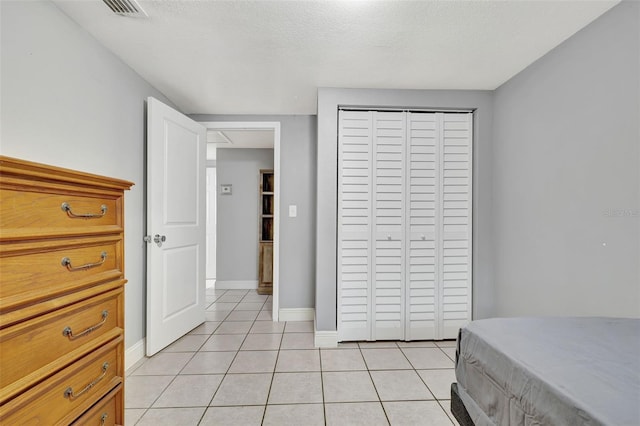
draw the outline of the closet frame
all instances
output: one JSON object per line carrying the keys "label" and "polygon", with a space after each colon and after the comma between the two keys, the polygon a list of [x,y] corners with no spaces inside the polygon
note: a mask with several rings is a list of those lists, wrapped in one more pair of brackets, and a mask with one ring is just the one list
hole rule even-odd
{"label": "closet frame", "polygon": [[[338,110],[338,186],[337,235],[337,319],[338,341],[369,340],[437,340],[455,338],[459,327],[470,321],[472,316],[473,202],[473,111],[430,110],[416,109],[406,110],[345,107]],[[380,167],[376,164],[378,151],[377,118],[388,113],[402,114],[402,173],[400,239],[400,296],[399,327],[387,333],[385,328],[377,327],[378,306],[377,299],[379,289],[376,277],[377,267],[376,255],[380,241],[376,212],[376,185]],[[361,271],[364,257],[344,260],[343,244],[353,242],[343,237],[344,225],[349,221],[343,204],[354,200],[343,201],[346,156],[353,151],[354,144],[346,151],[346,138],[342,119],[351,112],[363,118],[368,115],[367,156],[367,190],[357,195],[368,193],[368,219],[361,234],[362,239],[353,241],[369,243],[366,247],[358,246],[361,253],[366,249],[366,288],[348,288],[343,281],[343,269],[354,267]],[[421,120],[412,121],[412,113],[418,117],[432,119],[436,123],[434,176],[436,190],[432,201],[437,213],[433,220],[433,233],[427,239],[425,229],[415,232],[418,227],[411,224],[412,188],[413,138],[411,134],[414,125]],[[430,288],[426,287],[420,296],[423,300],[433,299],[433,320],[426,319],[422,323],[433,321],[434,329],[412,329],[411,294],[410,273],[412,244],[417,241],[416,234],[424,241],[433,241],[435,253],[433,295],[428,295]],[[348,294],[349,301],[366,299],[366,312],[362,312],[363,303],[352,305],[344,304],[343,295]],[[463,287],[445,288],[445,278],[467,283]],[[450,167],[460,167],[460,163],[466,162],[466,174],[445,167],[445,157]],[[466,222],[456,221],[455,210],[466,210]],[[347,325],[366,322],[366,328],[350,329]],[[455,130],[464,130],[467,136],[458,138]],[[457,227],[467,228],[465,232],[450,232]],[[362,151],[364,144],[358,143],[356,154]],[[455,263],[457,258],[466,258],[466,263]],[[350,170],[349,174],[360,179],[364,178]],[[445,312],[445,296],[448,308],[459,309]],[[465,192],[468,199],[460,202]],[[448,125],[447,133],[455,136],[445,136],[445,129]],[[449,216],[445,215],[445,207],[455,206],[447,209]],[[425,169],[426,173],[419,176],[427,176],[430,169]],[[462,190],[458,197],[456,186]],[[445,225],[447,221],[447,235],[445,239]],[[389,242],[396,238],[389,234]],[[445,195],[445,178],[448,191]],[[465,142],[456,143],[457,138]],[[459,275],[467,275],[463,280]],[[359,318],[352,323],[351,318]]]}

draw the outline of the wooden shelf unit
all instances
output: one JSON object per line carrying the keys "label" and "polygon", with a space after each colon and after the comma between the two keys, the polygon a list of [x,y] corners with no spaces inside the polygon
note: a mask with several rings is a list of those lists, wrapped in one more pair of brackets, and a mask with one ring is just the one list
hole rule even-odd
{"label": "wooden shelf unit", "polygon": [[259,235],[259,270],[258,293],[272,295],[273,275],[273,246],[274,224],[274,174],[273,170],[260,170],[260,178]]}

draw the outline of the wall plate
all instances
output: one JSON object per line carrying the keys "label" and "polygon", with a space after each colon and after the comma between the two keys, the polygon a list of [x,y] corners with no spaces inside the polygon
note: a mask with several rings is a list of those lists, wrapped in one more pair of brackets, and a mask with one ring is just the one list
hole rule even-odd
{"label": "wall plate", "polygon": [[223,195],[231,195],[232,193],[232,185],[230,184],[222,184],[220,185],[221,191],[219,192]]}

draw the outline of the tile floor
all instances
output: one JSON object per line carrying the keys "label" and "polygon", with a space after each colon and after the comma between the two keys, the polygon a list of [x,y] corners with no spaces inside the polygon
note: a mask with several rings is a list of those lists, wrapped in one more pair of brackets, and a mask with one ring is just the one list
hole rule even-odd
{"label": "tile floor", "polygon": [[448,425],[457,424],[450,413],[449,388],[454,379],[453,361],[456,342],[369,342],[341,344],[338,349],[315,349],[313,343],[313,322],[272,322],[270,297],[258,295],[255,291],[207,289],[207,322],[152,357],[139,362],[127,371],[125,403],[125,425],[366,425]]}

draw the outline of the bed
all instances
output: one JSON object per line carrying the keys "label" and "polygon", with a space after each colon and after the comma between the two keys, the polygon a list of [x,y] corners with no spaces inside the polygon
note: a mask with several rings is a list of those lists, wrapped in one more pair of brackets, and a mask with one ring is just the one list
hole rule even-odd
{"label": "bed", "polygon": [[499,318],[474,321],[460,330],[457,344],[455,373],[457,382],[452,384],[451,410],[462,426],[509,425],[609,425],[640,426],[640,319],[604,318],[579,318]]}

